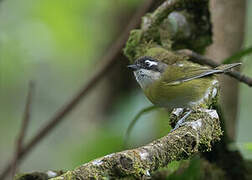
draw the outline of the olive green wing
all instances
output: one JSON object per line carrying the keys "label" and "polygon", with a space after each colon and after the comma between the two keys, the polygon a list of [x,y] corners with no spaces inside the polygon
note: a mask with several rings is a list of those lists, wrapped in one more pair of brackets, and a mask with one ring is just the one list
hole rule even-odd
{"label": "olive green wing", "polygon": [[230,64],[218,66],[217,68],[212,69],[205,66],[201,66],[192,64],[193,65],[188,66],[188,64],[183,65],[172,65],[168,66],[162,77],[163,77],[163,81],[162,82],[166,83],[168,85],[176,85],[181,83],[204,77],[215,74],[219,73],[223,73],[236,66],[240,65],[240,63],[233,63],[235,64]]}

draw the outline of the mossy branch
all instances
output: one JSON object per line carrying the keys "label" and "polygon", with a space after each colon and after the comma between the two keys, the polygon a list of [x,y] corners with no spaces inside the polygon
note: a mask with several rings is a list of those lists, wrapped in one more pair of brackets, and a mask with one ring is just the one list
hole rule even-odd
{"label": "mossy branch", "polygon": [[[128,59],[132,62],[139,57],[150,53],[150,49],[162,47],[164,49],[169,51],[179,49],[185,48],[193,50],[197,52],[203,52],[206,46],[207,46],[212,42],[211,37],[212,35],[210,17],[208,7],[208,0],[167,0],[152,13],[146,14],[142,19],[141,29],[132,30],[124,51],[124,52]],[[163,51],[154,54],[154,58],[162,60],[163,56]]]}
{"label": "mossy branch", "polygon": [[[160,168],[167,166],[171,161],[176,160],[186,159],[201,151],[206,151],[211,149],[211,144],[219,139],[222,132],[220,128],[219,118],[217,112],[214,110],[199,109],[198,111],[193,113],[187,120],[186,124],[170,133],[166,136],[155,141],[147,145],[134,149],[111,154],[95,160],[85,164],[72,171],[69,172],[55,179],[71,177],[70,179],[83,179],[94,178],[100,179],[108,177],[113,178],[131,177],[136,178],[142,178],[150,176],[152,172]],[[172,117],[175,121],[183,116],[183,113],[179,113],[179,115],[176,110],[172,112]]]}
{"label": "mossy branch", "polygon": [[[65,179],[97,179],[116,178],[116,179],[125,177],[140,178],[148,178],[155,170],[167,166],[172,161],[177,160],[186,159],[199,152],[211,150],[211,145],[214,141],[218,141],[222,133],[220,126],[219,118],[217,112],[214,110],[198,109],[197,111],[193,112],[187,120],[184,126],[180,127],[167,135],[144,146],[138,148],[115,153],[99,158],[88,163],[84,164],[72,171],[69,171],[60,176],[53,178],[54,180]],[[172,122],[177,121],[184,113],[182,109],[175,109],[172,113],[171,118]],[[28,174],[19,177],[16,179],[25,179],[25,177],[32,177]]]}

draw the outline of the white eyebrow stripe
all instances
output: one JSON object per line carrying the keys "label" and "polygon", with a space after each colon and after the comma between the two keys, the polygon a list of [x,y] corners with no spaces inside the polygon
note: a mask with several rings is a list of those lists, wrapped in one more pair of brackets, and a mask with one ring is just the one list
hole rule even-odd
{"label": "white eyebrow stripe", "polygon": [[151,67],[153,65],[157,65],[157,62],[149,61],[151,60],[147,60],[144,62],[148,63],[147,62],[149,63],[149,67]]}

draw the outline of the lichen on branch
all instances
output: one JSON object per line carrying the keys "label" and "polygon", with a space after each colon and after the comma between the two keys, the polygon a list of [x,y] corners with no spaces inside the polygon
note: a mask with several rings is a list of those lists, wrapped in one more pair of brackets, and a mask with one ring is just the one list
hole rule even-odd
{"label": "lichen on branch", "polygon": [[[156,170],[160,168],[165,167],[172,161],[177,160],[186,159],[199,152],[211,150],[211,145],[214,141],[218,141],[222,133],[219,123],[219,118],[217,112],[214,110],[198,109],[197,111],[192,113],[189,118],[187,118],[185,125],[173,131],[166,136],[154,141],[151,143],[141,147],[134,149],[111,154],[97,159],[83,165],[58,177],[54,178],[54,180],[65,179],[86,179],[93,178],[97,179],[108,178],[120,178],[124,177],[141,178],[148,177]],[[178,110],[173,110],[171,118],[175,121],[183,116],[183,112],[178,114]]]}
{"label": "lichen on branch", "polygon": [[[188,117],[184,126],[180,127],[167,135],[144,146],[138,148],[110,154],[87,163],[71,171],[65,173],[52,179],[54,180],[69,179],[99,179],[128,177],[135,178],[147,178],[158,169],[167,166],[171,161],[178,160],[187,159],[195,154],[199,152],[211,150],[212,143],[219,140],[222,133],[220,126],[219,117],[216,110],[200,109],[194,112]],[[171,122],[175,122],[179,119],[184,116],[184,111],[181,109],[174,109],[171,115]],[[26,179],[26,177],[31,177],[31,174],[26,174],[22,176],[19,176],[15,179]],[[35,172],[36,176],[40,174],[44,176],[44,174]]]}
{"label": "lichen on branch", "polygon": [[203,52],[206,47],[212,42],[211,39],[212,35],[210,17],[208,7],[208,0],[167,0],[152,13],[146,14],[142,19],[141,28],[136,30],[132,30],[124,51],[125,54],[132,63],[141,56],[145,55],[150,48],[161,47],[168,51],[186,48],[193,50],[197,52]]}

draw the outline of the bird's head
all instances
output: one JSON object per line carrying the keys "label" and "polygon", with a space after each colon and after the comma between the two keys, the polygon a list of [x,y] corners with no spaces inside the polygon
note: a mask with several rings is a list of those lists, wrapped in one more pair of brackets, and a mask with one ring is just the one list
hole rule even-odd
{"label": "bird's head", "polygon": [[154,59],[151,57],[149,57],[145,56],[147,57],[142,57],[135,61],[134,64],[129,65],[128,68],[132,69],[136,78],[137,81],[143,89],[144,89],[150,85],[150,84],[159,79],[167,66],[168,65],[164,63]]}

